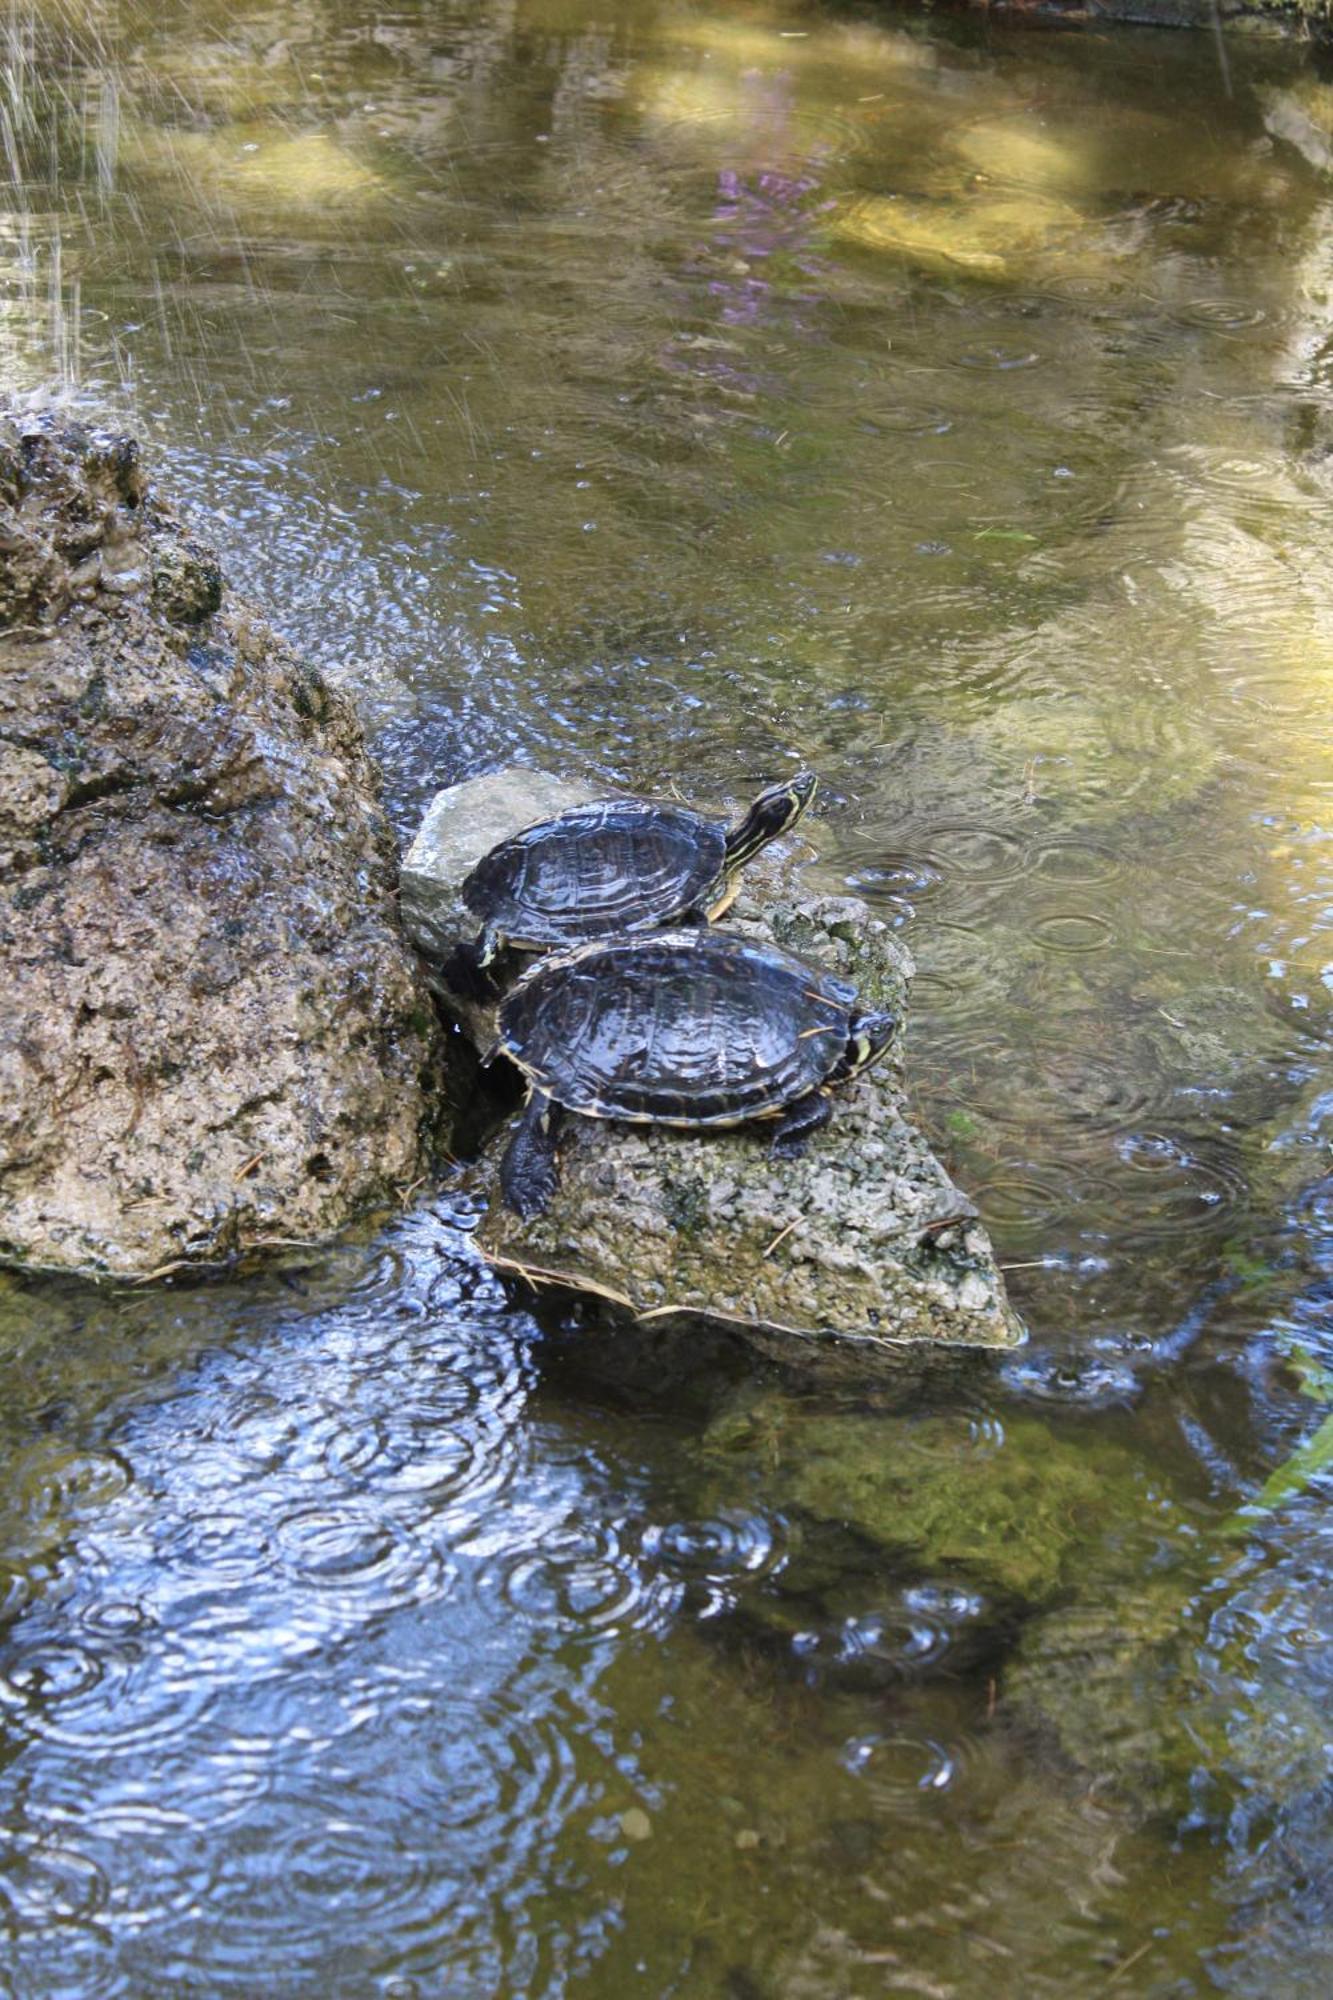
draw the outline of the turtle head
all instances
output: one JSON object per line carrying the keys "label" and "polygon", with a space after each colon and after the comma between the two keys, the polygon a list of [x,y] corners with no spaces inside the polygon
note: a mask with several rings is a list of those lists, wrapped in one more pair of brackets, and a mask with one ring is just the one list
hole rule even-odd
{"label": "turtle head", "polygon": [[828,1082],[840,1084],[854,1078],[876,1061],[886,1052],[898,1025],[897,1016],[886,1010],[867,1010],[853,1015],[844,1052]]}
{"label": "turtle head", "polygon": [[758,795],[741,821],[727,834],[726,861],[728,871],[743,866],[767,844],[794,826],[815,796],[818,786],[817,774],[802,770],[790,778],[767,788]]}

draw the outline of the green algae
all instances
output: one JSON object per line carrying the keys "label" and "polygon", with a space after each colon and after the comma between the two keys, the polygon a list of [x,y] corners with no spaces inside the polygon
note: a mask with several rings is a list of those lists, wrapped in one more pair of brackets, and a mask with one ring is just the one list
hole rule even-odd
{"label": "green algae", "polygon": [[817,1521],[840,1524],[901,1561],[926,1571],[954,1573],[973,1580],[997,1600],[1030,1607],[1050,1602],[1072,1578],[1090,1539],[1107,1519],[1133,1520],[1141,1514],[1152,1481],[1131,1453],[1101,1436],[1064,1437],[1034,1416],[1017,1416],[993,1427],[963,1411],[894,1416],[825,1414],[777,1396],[745,1398],[719,1416],[702,1441],[704,1455],[733,1464],[746,1457],[760,1464],[782,1503]]}
{"label": "green algae", "polygon": [[[1046,1748],[1141,1818],[1222,1828],[1239,1809],[1260,1822],[1320,1794],[1329,1773],[1326,1695],[1314,1660],[1300,1660],[1311,1633],[1280,1570],[1267,1575],[1229,1548],[1226,1529],[1219,1540],[1201,1545],[1192,1561],[1056,1608],[1027,1627],[1003,1677],[1005,1723],[1034,1745]],[[1285,1642],[1298,1620],[1294,1647]]]}
{"label": "green algae", "polygon": [[1025,1633],[1003,1676],[1005,1725],[1054,1754],[1140,1815],[1179,1819],[1206,1808],[1215,1817],[1224,1814],[1229,1792],[1224,1785],[1227,1707],[1204,1686],[1197,1671],[1196,1649],[1203,1633],[1190,1627],[1191,1597],[1174,1573],[1125,1584],[1112,1595],[1076,1601],[1036,1621]]}
{"label": "green algae", "polygon": [[[712,1505],[753,1474],[789,1520],[794,1546],[778,1591],[748,1606],[746,1628],[770,1647],[801,1647],[815,1618],[836,1621],[856,1604],[857,1547],[879,1549],[894,1576],[962,1579],[980,1593],[971,1648],[945,1655],[950,1676],[976,1666],[992,1675],[988,1708],[1013,1754],[1061,1771],[1132,1822],[1221,1826],[1241,1799],[1252,1812],[1304,1797],[1322,1780],[1326,1737],[1317,1692],[1299,1685],[1260,1641],[1261,1619],[1215,1617],[1250,1586],[1248,1565],[1220,1538],[1206,1535],[1187,1495],[1174,1494],[1148,1462],[1099,1433],[1061,1431],[1029,1415],[1006,1417],[1003,1427],[958,1412],[842,1414],[751,1388],[720,1411],[701,1440],[700,1457]],[[876,1686],[872,1660],[844,1677],[851,1687]]]}

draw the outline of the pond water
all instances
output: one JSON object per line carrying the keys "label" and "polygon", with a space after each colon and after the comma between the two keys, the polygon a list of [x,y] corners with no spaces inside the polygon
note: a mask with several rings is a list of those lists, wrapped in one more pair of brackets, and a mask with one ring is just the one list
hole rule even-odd
{"label": "pond water", "polygon": [[812,867],[898,924],[921,963],[908,1054],[918,1116],[987,1217],[1032,1341],[1008,1359],[830,1388],[739,1352],[621,1347],[510,1305],[471,1251],[465,1185],[445,1185],[392,1227],[246,1284],[105,1291],[7,1278],[0,1293],[0,1987],[3,2000],[620,1995],[816,2000],[871,1996],[1326,1995],[1333,1980],[1331,1537],[1316,1467],[1262,1489],[1323,1422],[1333,1348],[1333,536],[1333,89],[1300,49],[1192,35],[1039,31],[867,7],[551,0],[10,0],[3,25],[0,341],[6,374],[132,421],[243,587],[362,703],[403,836],[437,785],[518,758],[624,785],[730,800],[802,762],[824,775]]}

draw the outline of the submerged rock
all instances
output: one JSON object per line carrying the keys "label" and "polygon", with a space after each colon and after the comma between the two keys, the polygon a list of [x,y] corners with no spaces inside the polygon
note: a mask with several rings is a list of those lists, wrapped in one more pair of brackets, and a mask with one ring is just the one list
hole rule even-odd
{"label": "submerged rock", "polygon": [[[489,1209],[480,1230],[481,1246],[500,1271],[601,1297],[639,1317],[705,1319],[736,1325],[757,1336],[837,1335],[884,1347],[910,1340],[1010,1348],[1023,1338],[976,1213],[904,1115],[899,1032],[890,1055],[835,1097],[834,1117],[798,1161],[773,1161],[762,1127],[706,1134],[572,1118],[562,1141],[562,1184],[546,1215],[521,1222],[500,1201],[497,1168],[509,1134],[500,1131],[483,1150],[477,1176]],[[864,1002],[904,1017],[912,961],[892,933],[855,899],[802,894],[789,870],[767,856],[752,868],[723,928],[784,946],[854,981]],[[433,810],[410,856],[405,912],[411,935],[440,963],[463,930],[455,912],[457,884],[480,850],[552,810],[550,781],[538,782],[523,803],[525,775],[510,771],[454,788]],[[488,1041],[490,1021],[457,995],[449,1002],[464,1029]],[[463,843],[451,831],[471,819],[485,835]]]}
{"label": "submerged rock", "polygon": [[1086,1774],[1089,1781],[1125,1800],[1140,1814],[1179,1817],[1202,1811],[1219,1783],[1225,1743],[1224,1713],[1199,1682],[1196,1659],[1199,1634],[1191,1630],[1193,1603],[1178,1574],[1171,1572],[1128,1583],[1098,1599],[1079,1599],[1055,1609],[1027,1629],[1004,1676],[1006,1725]]}
{"label": "submerged rock", "polygon": [[1327,1647],[1310,1641],[1326,1629],[1333,1595],[1326,1582],[1328,1533],[1290,1517],[1273,1537],[1266,1567],[1204,1543],[1153,1573],[1143,1564],[1135,1577],[1123,1566],[1113,1586],[1092,1597],[1085,1574],[1073,1601],[1058,1605],[1026,1629],[1003,1678],[1003,1713],[1008,1724],[1144,1816],[1156,1815],[1239,1834],[1246,1826],[1269,1828],[1275,1816],[1319,1800],[1324,1815],[1331,1765],[1328,1723],[1331,1682]]}
{"label": "submerged rock", "polygon": [[[979,196],[961,191],[952,203],[862,193],[853,197],[830,224],[833,235],[858,247],[889,252],[911,265],[930,272],[957,273],[1012,285],[1031,275],[1034,264],[1041,268],[1043,253],[1049,258],[1073,233],[1087,226],[1077,209],[1028,189],[1019,197],[1000,194]],[[1059,261],[1069,262],[1066,249]]]}
{"label": "submerged rock", "polygon": [[420,1175],[435,1043],[433,1008],[399,932],[393,901],[393,845],[352,708],[242,607],[224,605],[220,566],[151,492],[134,441],[44,414],[0,412],[0,1259],[98,1274],[130,1275],[222,1257],[271,1240],[319,1238]]}
{"label": "submerged rock", "polygon": [[970,1410],[853,1413],[814,1406],[779,1390],[745,1387],[716,1415],[701,1439],[701,1458],[723,1485],[715,1505],[734,1498],[734,1481],[761,1467],[766,1507],[853,1533],[907,1570],[974,1585],[996,1606],[1031,1610],[1049,1603],[1071,1582],[1101,1521],[1131,1517],[1141,1501],[1146,1475],[1124,1448],[1105,1440],[1069,1439],[1036,1417],[1019,1416],[999,1425],[980,1422]]}

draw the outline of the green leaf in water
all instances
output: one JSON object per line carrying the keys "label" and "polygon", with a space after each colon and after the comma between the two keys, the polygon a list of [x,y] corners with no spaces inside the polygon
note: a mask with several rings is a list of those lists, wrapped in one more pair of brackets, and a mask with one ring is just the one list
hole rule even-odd
{"label": "green leaf in water", "polygon": [[1259,1291],[1271,1282],[1276,1275],[1272,1264],[1251,1252],[1241,1243],[1233,1242],[1225,1245],[1223,1260],[1227,1272],[1238,1281],[1241,1290],[1247,1293]]}
{"label": "green leaf in water", "polygon": [[995,540],[1022,543],[1036,543],[1038,536],[1023,530],[995,527],[990,527],[974,532],[973,541]]}
{"label": "green leaf in water", "polygon": [[1317,1360],[1307,1347],[1296,1345],[1288,1350],[1287,1361],[1300,1379],[1302,1391],[1313,1400],[1325,1404],[1333,1404],[1333,1371]]}
{"label": "green leaf in water", "polygon": [[1333,1466],[1333,1414],[1325,1419],[1313,1436],[1276,1470],[1257,1493],[1228,1521],[1227,1532],[1234,1534],[1242,1534],[1254,1519],[1271,1513],[1289,1497],[1306,1489],[1314,1477]]}

